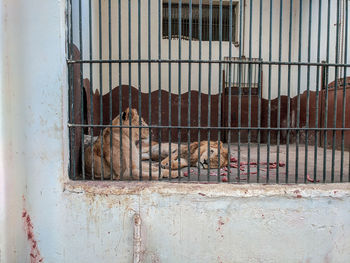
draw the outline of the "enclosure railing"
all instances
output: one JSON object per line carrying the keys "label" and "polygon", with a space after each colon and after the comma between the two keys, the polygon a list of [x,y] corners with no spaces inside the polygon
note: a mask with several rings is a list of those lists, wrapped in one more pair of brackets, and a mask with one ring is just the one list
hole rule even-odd
{"label": "enclosure railing", "polygon": [[[69,115],[70,179],[77,180],[165,180],[178,182],[285,183],[350,182],[350,100],[349,53],[349,0],[265,0],[227,1],[118,0],[67,0],[67,60],[69,79]],[[164,164],[166,157],[170,163]]]}

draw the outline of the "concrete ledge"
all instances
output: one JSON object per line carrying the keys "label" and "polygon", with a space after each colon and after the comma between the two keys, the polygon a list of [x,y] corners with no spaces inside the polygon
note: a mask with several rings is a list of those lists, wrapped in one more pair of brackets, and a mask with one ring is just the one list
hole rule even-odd
{"label": "concrete ledge", "polygon": [[205,197],[269,197],[278,196],[290,198],[313,198],[324,197],[340,199],[350,196],[350,183],[324,184],[309,184],[287,185],[274,185],[252,184],[217,184],[183,183],[155,182],[122,182],[112,181],[114,182],[88,181],[84,182],[80,181],[69,181],[64,184],[63,191],[73,193],[80,194],[84,193],[102,195],[139,195],[155,193],[163,195],[199,195]]}

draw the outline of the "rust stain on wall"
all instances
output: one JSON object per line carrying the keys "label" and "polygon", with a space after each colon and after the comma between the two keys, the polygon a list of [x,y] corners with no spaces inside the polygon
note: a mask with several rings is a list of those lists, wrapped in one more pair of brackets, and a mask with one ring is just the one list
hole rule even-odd
{"label": "rust stain on wall", "polygon": [[218,226],[216,230],[216,231],[220,231],[222,226],[225,224],[225,223],[222,218],[221,216],[218,221]]}
{"label": "rust stain on wall", "polygon": [[33,225],[30,217],[26,209],[23,209],[22,216],[24,227],[25,231],[27,235],[27,240],[29,241],[30,245],[30,262],[33,263],[43,262],[43,258],[41,256],[40,252],[38,248],[38,243],[35,238],[33,229]]}

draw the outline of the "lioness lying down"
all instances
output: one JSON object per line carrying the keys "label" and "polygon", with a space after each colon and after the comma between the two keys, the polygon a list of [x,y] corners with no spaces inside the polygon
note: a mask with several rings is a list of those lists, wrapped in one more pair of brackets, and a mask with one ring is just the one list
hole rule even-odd
{"label": "lioness lying down", "polygon": [[[142,159],[151,159],[156,161],[161,158],[161,167],[165,169],[169,168],[171,163],[171,169],[176,169],[189,166],[192,167],[196,166],[200,166],[205,169],[223,167],[228,165],[228,150],[224,147],[222,142],[220,142],[220,158],[219,157],[219,145],[217,141],[210,141],[208,149],[208,141],[201,141],[200,144],[196,142],[191,143],[189,151],[188,150],[188,145],[180,145],[180,164],[178,161],[179,152],[178,149],[178,144],[171,143],[171,162],[170,160],[169,147],[169,143],[162,143],[160,149],[161,154],[159,157],[159,144],[153,142],[151,147],[148,147],[147,142],[142,144],[146,146],[142,150]],[[219,158],[221,163],[219,165]],[[190,157],[188,161],[188,156]]]}
{"label": "lioness lying down", "polygon": [[[91,146],[87,146],[85,150],[85,167],[86,173],[91,175],[92,165],[93,165],[95,178],[101,178],[102,174],[102,165],[103,167],[103,177],[106,179],[111,178],[115,180],[120,180],[121,176],[125,180],[138,180],[140,175],[139,149],[136,145],[139,139],[139,128],[131,128],[131,139],[129,136],[129,128],[105,128],[93,145],[92,149],[93,153],[93,157],[92,158]],[[112,121],[112,125],[120,125],[120,118],[122,118],[122,126],[129,126],[129,114],[131,114],[131,126],[139,126],[139,116],[136,110],[127,108],[126,111],[119,115]],[[159,175],[159,169],[157,165],[149,165],[149,163],[141,163],[142,167],[141,177],[144,179],[149,179],[149,170],[151,170],[151,174],[152,180],[157,180]],[[149,137],[149,131],[147,123],[141,118],[142,125],[146,128],[141,128],[141,138],[143,141],[147,141]],[[169,177],[169,170],[161,169],[160,177]],[[171,171],[171,177],[175,178],[179,176],[178,171]],[[110,137],[111,131],[112,129],[112,149],[110,146],[111,142]],[[122,133],[122,140],[120,140],[120,133]],[[103,144],[103,155],[102,153],[102,149],[101,144]],[[111,164],[111,155],[113,161]],[[120,144],[121,148],[122,152],[120,152]],[[130,157],[130,151],[132,156]]]}

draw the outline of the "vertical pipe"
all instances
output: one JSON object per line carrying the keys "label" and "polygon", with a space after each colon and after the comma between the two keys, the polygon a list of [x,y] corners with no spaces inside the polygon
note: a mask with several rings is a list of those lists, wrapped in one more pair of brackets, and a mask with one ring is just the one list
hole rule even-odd
{"label": "vertical pipe", "polygon": [[136,213],[133,218],[134,223],[133,240],[133,262],[135,263],[139,263],[141,262],[142,250],[141,228],[141,219],[140,215]]}
{"label": "vertical pipe", "polygon": [[[307,68],[307,95],[306,116],[306,123],[305,127],[308,129],[309,127],[309,112],[310,106],[309,108],[310,102],[309,103],[310,93],[310,65],[308,65]],[[309,13],[308,34],[308,56],[307,60],[309,64],[310,63],[311,49],[311,36],[312,16],[312,0],[310,0],[309,3]],[[304,183],[307,183],[307,179],[308,157],[308,131],[309,130],[305,130],[305,150],[304,177]]]}

